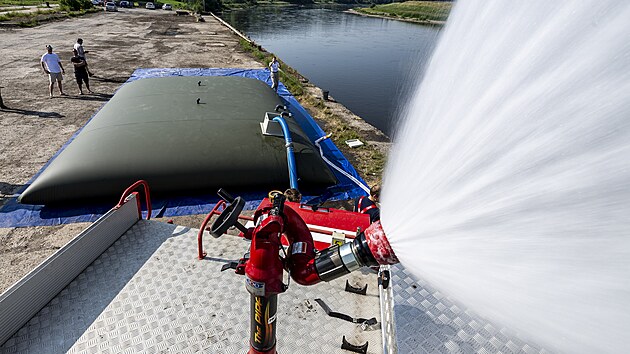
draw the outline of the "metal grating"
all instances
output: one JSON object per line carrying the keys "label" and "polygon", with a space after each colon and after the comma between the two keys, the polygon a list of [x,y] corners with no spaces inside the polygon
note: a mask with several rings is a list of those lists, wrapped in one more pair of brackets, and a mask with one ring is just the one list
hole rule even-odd
{"label": "metal grating", "polygon": [[[140,220],[0,348],[0,353],[24,352],[29,353],[166,352],[243,353],[248,349],[249,329],[249,296],[244,287],[245,278],[230,271],[220,272],[221,264],[239,258],[248,250],[249,242],[233,236],[225,236],[219,239],[206,238],[204,247],[208,254],[207,260],[196,260],[196,230],[152,221]],[[380,327],[363,330],[360,325],[327,316],[313,299],[322,298],[333,311],[343,312],[354,317],[376,317],[380,323],[378,289],[375,273],[358,272],[331,282],[305,288],[292,282],[288,291],[279,296],[278,309],[278,352],[287,354],[306,353],[348,353],[340,349],[343,335],[354,345],[369,341],[369,353],[379,353],[382,349]],[[369,283],[367,296],[344,292],[346,278],[355,286]]]}
{"label": "metal grating", "polygon": [[17,331],[64,288],[139,219],[138,211],[135,196],[131,196],[127,203],[117,210],[111,210],[43,262],[19,281],[0,295],[0,343],[3,343]]}
{"label": "metal grating", "polygon": [[527,343],[519,339],[516,334],[504,328],[498,327],[457,303],[430,286],[427,282],[420,280],[415,280],[402,265],[398,264],[391,267],[391,278],[393,294],[394,319],[398,353],[402,354],[443,353],[548,353],[547,351],[531,343]]}
{"label": "metal grating", "polygon": [[[388,354],[395,354],[398,352],[397,348],[395,328],[394,317],[394,312],[393,305],[394,307],[393,294],[393,287],[390,281],[387,288],[385,288],[379,283],[379,291],[382,325],[382,331],[383,353]],[[384,265],[380,267],[380,272],[391,272],[391,265]]]}

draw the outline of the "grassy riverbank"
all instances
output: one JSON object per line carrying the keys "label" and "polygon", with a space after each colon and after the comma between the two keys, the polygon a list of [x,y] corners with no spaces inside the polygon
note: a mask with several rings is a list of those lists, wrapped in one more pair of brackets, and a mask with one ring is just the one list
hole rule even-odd
{"label": "grassy riverbank", "polygon": [[440,23],[445,22],[448,17],[453,3],[449,1],[407,1],[400,3],[393,3],[381,5],[375,5],[365,8],[355,8],[353,10],[362,14],[409,20],[426,23]]}
{"label": "grassy riverbank", "polygon": [[[343,153],[369,185],[380,184],[382,179],[382,175],[386,162],[390,141],[384,134],[361,120],[362,125],[358,122],[359,118],[336,102],[323,100],[321,96],[321,91],[295,70],[280,60],[281,65],[280,80],[300,103],[304,107],[305,107],[326,133],[331,134],[331,138],[335,144]],[[268,52],[254,43],[241,38],[240,43],[242,48],[254,58],[266,66],[271,60],[273,53]],[[359,139],[366,144],[357,148],[351,148],[346,145],[345,141],[351,139]]]}

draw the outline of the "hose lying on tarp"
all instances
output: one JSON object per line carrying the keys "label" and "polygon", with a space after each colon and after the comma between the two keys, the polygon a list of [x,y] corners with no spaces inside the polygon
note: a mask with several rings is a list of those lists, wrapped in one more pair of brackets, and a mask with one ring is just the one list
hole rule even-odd
{"label": "hose lying on tarp", "polygon": [[273,120],[279,123],[282,129],[285,140],[285,145],[287,149],[287,160],[289,172],[290,186],[291,188],[298,189],[297,176],[293,145],[290,133],[290,131],[286,122],[281,116],[273,117]]}
{"label": "hose lying on tarp", "polygon": [[323,160],[330,166],[348,178],[362,189],[369,195],[370,191],[369,187],[364,184],[353,176],[337,166],[325,157],[322,148],[319,143],[324,140],[330,138],[331,134],[320,137],[314,143],[317,147]]}

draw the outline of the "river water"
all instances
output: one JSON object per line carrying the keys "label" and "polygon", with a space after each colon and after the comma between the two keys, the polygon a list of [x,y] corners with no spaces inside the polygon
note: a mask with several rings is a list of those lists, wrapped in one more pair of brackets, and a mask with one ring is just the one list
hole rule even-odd
{"label": "river water", "polygon": [[391,20],[359,16],[342,12],[348,7],[314,8],[292,6],[288,7],[262,7],[225,13],[222,17],[228,22],[301,73],[321,89],[330,91],[330,95],[361,117],[387,134],[393,131],[398,110],[404,107],[411,91],[415,86],[434,47],[439,33],[439,28]]}

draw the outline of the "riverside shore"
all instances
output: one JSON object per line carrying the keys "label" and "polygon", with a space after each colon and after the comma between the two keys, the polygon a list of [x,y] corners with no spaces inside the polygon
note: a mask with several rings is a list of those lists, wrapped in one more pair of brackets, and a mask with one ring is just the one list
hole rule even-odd
{"label": "riverside shore", "polygon": [[446,24],[446,21],[424,20],[418,20],[411,18],[407,18],[395,16],[392,16],[384,14],[369,14],[360,12],[353,9],[349,9],[344,12],[348,13],[361,16],[379,18],[395,20],[406,22],[421,24],[438,26],[442,26]]}
{"label": "riverside shore", "polygon": [[[4,103],[9,109],[0,110],[0,167],[0,207],[16,194],[54,155],[63,145],[115,92],[137,68],[165,68],[188,67],[261,68],[266,67],[241,47],[238,36],[220,22],[209,16],[205,22],[196,22],[193,16],[176,16],[171,12],[140,9],[122,9],[117,13],[96,13],[60,21],[51,22],[31,28],[0,28],[0,48],[3,54],[0,58],[2,95]],[[305,81],[305,93],[297,98],[326,132],[351,129],[367,145],[353,150],[337,141],[337,145],[369,184],[380,182],[380,170],[374,170],[374,156],[385,157],[390,147],[389,138],[334,100],[323,100],[319,88]],[[88,222],[46,227],[0,228],[0,293],[6,289],[88,226]],[[69,62],[72,46],[78,37],[83,37],[91,70],[96,74],[91,79],[93,94],[79,95]],[[48,98],[48,78],[42,71],[39,60],[47,44],[51,44],[65,66],[64,90],[69,96],[60,96],[56,87],[53,100]],[[176,224],[196,228],[200,226],[205,214],[173,218]]]}

